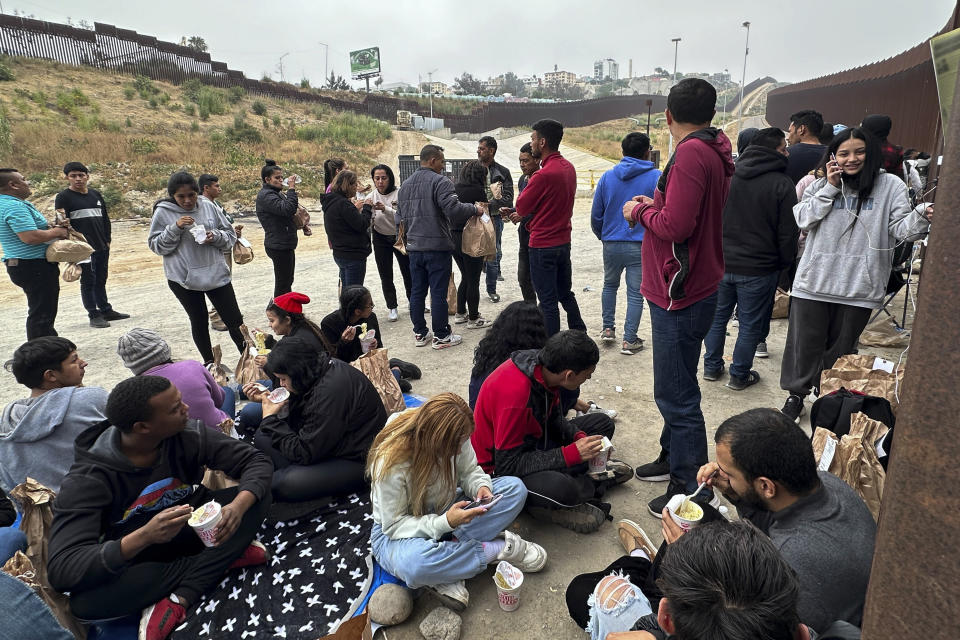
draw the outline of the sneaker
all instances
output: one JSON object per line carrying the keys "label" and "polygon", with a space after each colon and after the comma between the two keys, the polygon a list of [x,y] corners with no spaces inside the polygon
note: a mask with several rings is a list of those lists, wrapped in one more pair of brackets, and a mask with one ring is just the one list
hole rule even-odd
{"label": "sneaker", "polygon": [[228,329],[216,310],[211,310],[209,313],[210,323],[211,329],[217,331],[227,331]]}
{"label": "sneaker", "polygon": [[454,324],[463,324],[469,321],[466,314],[462,314],[458,313],[456,314],[455,315]]}
{"label": "sneaker", "polygon": [[541,507],[527,507],[530,514],[537,519],[553,523],[578,533],[591,533],[599,529],[606,518],[606,513],[598,507],[588,502],[571,507],[561,506],[551,508]]}
{"label": "sneaker", "polygon": [[476,319],[467,321],[467,329],[476,329],[489,328],[492,323],[482,317],[478,316]]}
{"label": "sneaker", "polygon": [[781,409],[781,412],[795,422],[799,424],[800,418],[805,412],[803,398],[798,395],[790,394]]}
{"label": "sneaker", "polygon": [[416,348],[417,347],[423,347],[428,345],[431,341],[432,337],[432,333],[428,330],[425,334],[414,334]]}
{"label": "sneaker", "polygon": [[105,319],[109,321],[123,320],[132,317],[128,314],[118,312],[114,310],[111,310],[102,314]]}
{"label": "sneaker", "polygon": [[501,298],[499,294],[495,292],[491,292],[493,293],[488,293],[488,297],[492,302],[497,303],[501,300]]}
{"label": "sneaker", "polygon": [[264,565],[269,561],[271,557],[269,552],[259,540],[255,540],[250,543],[241,556],[232,563],[229,568],[232,569],[250,566]]}
{"label": "sneaker", "polygon": [[97,328],[106,328],[110,327],[110,324],[102,315],[90,316],[89,323],[90,327]]}
{"label": "sneaker", "polygon": [[601,341],[609,343],[615,342],[616,338],[615,329],[611,328],[604,328],[601,333],[600,336]]}
{"label": "sneaker", "polygon": [[769,356],[766,341],[758,342],[755,352],[755,358],[768,358]]}
{"label": "sneaker", "polygon": [[139,626],[138,640],[162,640],[168,637],[186,618],[186,609],[181,605],[174,602],[168,597],[143,610]]}
{"label": "sneaker", "polygon": [[724,366],[719,369],[704,369],[703,374],[703,379],[709,381],[717,381],[723,376],[724,372]]}
{"label": "sneaker", "polygon": [[524,540],[518,535],[506,529],[503,533],[506,543],[504,548],[497,557],[497,561],[506,561],[525,573],[538,572],[543,569],[547,561],[547,553],[540,545]]}
{"label": "sneaker", "polygon": [[612,473],[613,476],[609,486],[615,486],[626,482],[634,477],[634,469],[629,465],[621,460],[609,459],[606,467],[607,471]]}
{"label": "sneaker", "polygon": [[[671,478],[669,484],[665,493],[652,500],[648,503],[648,510],[655,518],[662,519],[662,513],[668,502],[674,495],[681,494],[687,495],[692,492],[687,492],[683,483],[675,479]],[[715,508],[720,506],[720,501],[711,487],[705,487],[692,501],[702,505],[709,505]]]}
{"label": "sneaker", "polygon": [[402,393],[408,393],[412,391],[412,386],[410,382],[404,378],[400,377],[397,381],[400,389]]}
{"label": "sneaker", "polygon": [[643,349],[644,345],[643,340],[638,338],[638,339],[632,342],[629,342],[625,340],[622,343],[621,350],[621,354],[628,355],[633,355],[639,351]]}
{"label": "sneaker", "polygon": [[498,275],[497,277],[497,281],[501,282],[505,281],[504,277],[502,275]]}
{"label": "sneaker", "polygon": [[657,548],[642,528],[634,522],[628,519],[622,519],[617,524],[617,532],[621,543],[627,555],[630,555],[632,551],[639,548],[646,552],[651,562],[655,559],[657,552]]}
{"label": "sneaker", "polygon": [[388,315],[388,322],[394,322],[398,321],[399,317],[398,308],[390,308]]}
{"label": "sneaker", "polygon": [[607,415],[612,419],[616,418],[618,414],[616,410],[600,408],[596,403],[592,401],[588,401],[589,407],[585,414],[602,413]]}
{"label": "sneaker", "polygon": [[757,384],[760,380],[760,376],[758,372],[751,369],[746,376],[742,378],[732,375],[725,386],[732,390],[741,391],[752,385]]}
{"label": "sneaker", "polygon": [[642,465],[635,469],[635,475],[638,480],[650,482],[660,482],[670,480],[670,467],[668,454],[662,449],[657,459],[653,462]]}
{"label": "sneaker", "polygon": [[418,380],[422,378],[422,373],[419,367],[412,363],[396,358],[389,358],[389,364],[390,368],[398,368],[400,371],[403,378],[411,380]]}
{"label": "sneaker", "polygon": [[462,338],[460,335],[451,333],[444,338],[433,338],[432,347],[435,350],[440,350],[456,346],[462,344]]}
{"label": "sneaker", "polygon": [[464,611],[469,603],[469,593],[465,585],[465,580],[460,580],[456,582],[429,586],[424,588],[433,593],[441,602],[446,607],[456,612],[460,612]]}

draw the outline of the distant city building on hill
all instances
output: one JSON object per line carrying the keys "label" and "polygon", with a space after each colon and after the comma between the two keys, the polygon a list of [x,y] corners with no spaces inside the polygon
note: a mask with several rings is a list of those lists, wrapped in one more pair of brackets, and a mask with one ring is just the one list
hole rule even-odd
{"label": "distant city building on hill", "polygon": [[576,74],[568,71],[552,71],[544,74],[544,83],[551,86],[570,85],[574,84],[578,81]]}
{"label": "distant city building on hill", "polygon": [[618,65],[616,61],[610,58],[598,60],[594,63],[594,73],[593,77],[595,81],[615,81],[619,79]]}

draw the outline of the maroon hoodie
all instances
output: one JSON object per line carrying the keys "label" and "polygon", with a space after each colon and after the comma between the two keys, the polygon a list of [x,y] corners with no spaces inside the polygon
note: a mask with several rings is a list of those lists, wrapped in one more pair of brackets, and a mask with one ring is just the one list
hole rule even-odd
{"label": "maroon hoodie", "polygon": [[643,225],[646,231],[642,245],[642,296],[666,310],[680,310],[715,293],[724,272],[722,245],[722,214],[735,166],[731,156],[731,143],[725,134],[717,128],[708,127],[691,133],[679,142],[657,185],[652,205],[638,204],[633,211],[633,219]]}

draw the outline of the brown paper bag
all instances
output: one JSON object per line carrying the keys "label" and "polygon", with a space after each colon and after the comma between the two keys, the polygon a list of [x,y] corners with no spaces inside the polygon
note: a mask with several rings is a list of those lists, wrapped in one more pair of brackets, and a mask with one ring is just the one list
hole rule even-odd
{"label": "brown paper bag", "polygon": [[221,364],[222,354],[221,346],[218,344],[213,346],[212,350],[214,358],[212,363],[207,364],[206,367],[218,385],[225,386],[229,383],[229,373],[225,366]]}
{"label": "brown paper bag", "polygon": [[402,220],[397,227],[396,239],[393,248],[402,254],[407,256],[406,239],[406,228]]}
{"label": "brown paper bag", "polygon": [[454,275],[451,271],[451,273],[448,285],[447,295],[448,315],[452,315],[456,314],[457,308],[457,288]]}
{"label": "brown paper bag", "polygon": [[33,568],[34,582],[40,587],[38,592],[57,617],[58,621],[78,639],[82,640],[86,638],[86,628],[71,615],[67,597],[57,592],[50,587],[47,575],[48,544],[52,518],[52,504],[56,493],[28,476],[25,482],[15,487],[10,494],[20,505],[23,510],[23,516],[20,527],[27,537],[28,545],[26,556]]}
{"label": "brown paper bag", "polygon": [[784,319],[789,317],[790,293],[780,288],[777,288],[775,295],[774,305],[772,310],[771,319]]}
{"label": "brown paper bag", "polygon": [[61,277],[64,282],[74,282],[79,280],[82,274],[82,269],[76,262],[72,262],[67,264],[61,274]]}
{"label": "brown paper bag", "polygon": [[[207,468],[201,484],[212,491],[216,491],[237,486],[238,482],[228,476],[221,470],[215,470]],[[232,434],[234,423],[233,419],[229,418],[217,425],[217,429],[228,436]]]}
{"label": "brown paper bag", "polygon": [[373,349],[353,362],[353,366],[363,372],[377,390],[388,414],[403,411],[406,407],[402,392],[396,379],[391,372],[386,349]]}
{"label": "brown paper bag", "polygon": [[232,252],[234,262],[239,265],[246,264],[254,260],[254,254],[251,243],[244,238],[238,237],[236,242],[233,247]]}
{"label": "brown paper bag", "polygon": [[323,637],[319,640],[372,640],[373,635],[367,611],[363,613],[347,620],[340,625],[334,633]]}
{"label": "brown paper bag", "polygon": [[496,254],[496,234],[492,220],[488,214],[481,216],[473,216],[467,221],[462,234],[462,252],[470,256],[477,257],[484,257]]}
{"label": "brown paper bag", "polygon": [[71,229],[68,232],[68,238],[55,240],[47,246],[45,255],[48,262],[70,262],[74,263],[82,261],[86,259],[94,252],[93,247],[86,242],[84,236],[78,232]]}
{"label": "brown paper bag", "polygon": [[859,341],[860,345],[867,346],[902,348],[908,346],[910,339],[910,333],[905,331],[898,331],[893,321],[889,316],[882,315],[867,326],[861,334]]}
{"label": "brown paper bag", "polygon": [[254,358],[258,355],[258,351],[256,343],[245,324],[241,325],[240,330],[244,338],[245,344],[244,351],[240,356],[238,363],[235,369],[235,381],[242,386],[250,382],[266,379],[267,377],[262,368],[256,365]]}
{"label": "brown paper bag", "polygon": [[873,368],[875,357],[868,355],[851,354],[842,356],[837,360],[831,369],[824,370],[821,376],[820,395],[822,396],[842,388],[888,399],[895,414],[899,405],[897,398],[897,392],[898,384],[902,384],[903,367],[895,368],[893,373]]}
{"label": "brown paper bag", "polygon": [[819,469],[830,472],[843,480],[861,496],[877,522],[879,516],[885,479],[885,472],[877,457],[875,444],[889,429],[880,422],[869,418],[864,414],[858,412],[851,415],[851,432],[839,439],[829,430],[819,427],[815,430],[812,445]]}

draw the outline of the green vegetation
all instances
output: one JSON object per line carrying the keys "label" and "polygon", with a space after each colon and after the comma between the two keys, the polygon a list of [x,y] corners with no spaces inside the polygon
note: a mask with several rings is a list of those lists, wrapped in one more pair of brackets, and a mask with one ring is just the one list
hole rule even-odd
{"label": "green vegetation", "polygon": [[305,142],[321,141],[332,143],[334,149],[345,149],[351,147],[361,147],[370,145],[390,139],[392,135],[390,127],[385,123],[367,116],[344,111],[333,116],[325,123],[321,125],[310,125],[297,128],[295,134],[298,139]]}
{"label": "green vegetation", "polygon": [[261,116],[265,116],[267,112],[267,107],[261,100],[257,100],[252,103],[251,109],[254,114]]}
{"label": "green vegetation", "polygon": [[5,57],[2,59],[0,59],[0,81],[11,81],[15,79],[15,75],[7,59]]}
{"label": "green vegetation", "polygon": [[242,112],[235,115],[233,126],[227,128],[225,132],[225,136],[228,141],[235,143],[259,143],[263,141],[260,131],[245,121],[245,116]]}

